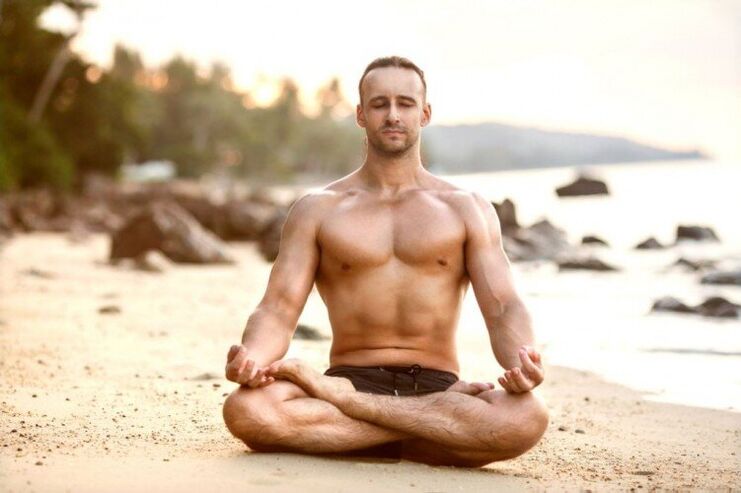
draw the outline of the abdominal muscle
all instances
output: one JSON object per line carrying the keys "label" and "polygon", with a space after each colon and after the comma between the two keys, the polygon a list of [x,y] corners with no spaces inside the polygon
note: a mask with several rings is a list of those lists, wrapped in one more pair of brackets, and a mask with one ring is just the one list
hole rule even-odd
{"label": "abdominal muscle", "polygon": [[400,293],[390,289],[388,283],[385,290],[355,286],[354,290],[347,286],[334,285],[330,290],[323,290],[333,332],[333,342],[330,354],[330,366],[408,366],[416,364],[426,368],[448,371],[457,374],[459,370],[455,347],[455,333],[463,291],[433,282],[419,282],[416,290],[404,290]]}

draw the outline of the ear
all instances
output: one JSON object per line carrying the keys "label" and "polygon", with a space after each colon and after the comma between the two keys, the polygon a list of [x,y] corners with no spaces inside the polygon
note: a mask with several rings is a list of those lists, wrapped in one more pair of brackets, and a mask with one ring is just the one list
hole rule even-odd
{"label": "ear", "polygon": [[421,126],[423,127],[427,126],[430,122],[431,121],[432,109],[430,104],[429,103],[425,103],[423,107],[423,113],[421,121]]}
{"label": "ear", "polygon": [[356,122],[359,127],[364,128],[365,128],[367,123],[366,122],[365,116],[361,104],[357,104],[356,109]]}

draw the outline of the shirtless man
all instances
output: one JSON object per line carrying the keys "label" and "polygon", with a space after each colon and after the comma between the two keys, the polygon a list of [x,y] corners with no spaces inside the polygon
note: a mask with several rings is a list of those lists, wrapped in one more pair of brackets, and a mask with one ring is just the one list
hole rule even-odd
{"label": "shirtless man", "polygon": [[[544,404],[531,390],[544,380],[540,356],[535,350],[530,318],[513,285],[509,264],[502,247],[500,226],[493,206],[478,194],[459,189],[426,171],[420,160],[420,134],[431,118],[423,72],[406,58],[390,57],[372,61],[361,78],[356,119],[367,135],[367,158],[360,168],[320,190],[303,196],[292,207],[283,228],[279,252],[272,269],[264,297],[249,318],[240,344],[229,349],[225,376],[242,385],[227,398],[222,412],[228,429],[252,450],[312,453],[347,453],[390,444],[400,458],[436,465],[479,466],[520,455],[537,443],[547,427],[548,415]],[[498,381],[503,390],[495,389],[493,384],[458,381],[459,366],[455,346],[455,332],[462,302],[470,280],[485,320],[495,358],[506,371]],[[314,282],[327,308],[333,332],[329,369],[323,376],[298,359],[283,359]]]}

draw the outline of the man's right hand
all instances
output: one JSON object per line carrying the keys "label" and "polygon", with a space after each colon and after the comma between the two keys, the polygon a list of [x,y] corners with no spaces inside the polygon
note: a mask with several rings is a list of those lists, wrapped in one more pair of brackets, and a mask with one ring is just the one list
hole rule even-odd
{"label": "man's right hand", "polygon": [[274,377],[269,377],[265,375],[267,367],[262,368],[258,367],[254,359],[249,357],[247,349],[244,345],[233,345],[228,352],[225,371],[227,379],[236,383],[254,388],[265,386],[275,381]]}

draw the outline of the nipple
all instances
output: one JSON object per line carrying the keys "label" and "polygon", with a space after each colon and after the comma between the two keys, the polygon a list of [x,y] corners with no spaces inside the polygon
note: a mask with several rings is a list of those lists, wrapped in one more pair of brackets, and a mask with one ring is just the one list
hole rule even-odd
{"label": "nipple", "polygon": [[346,263],[343,262],[341,266],[342,270],[348,270],[350,269],[350,265]]}

